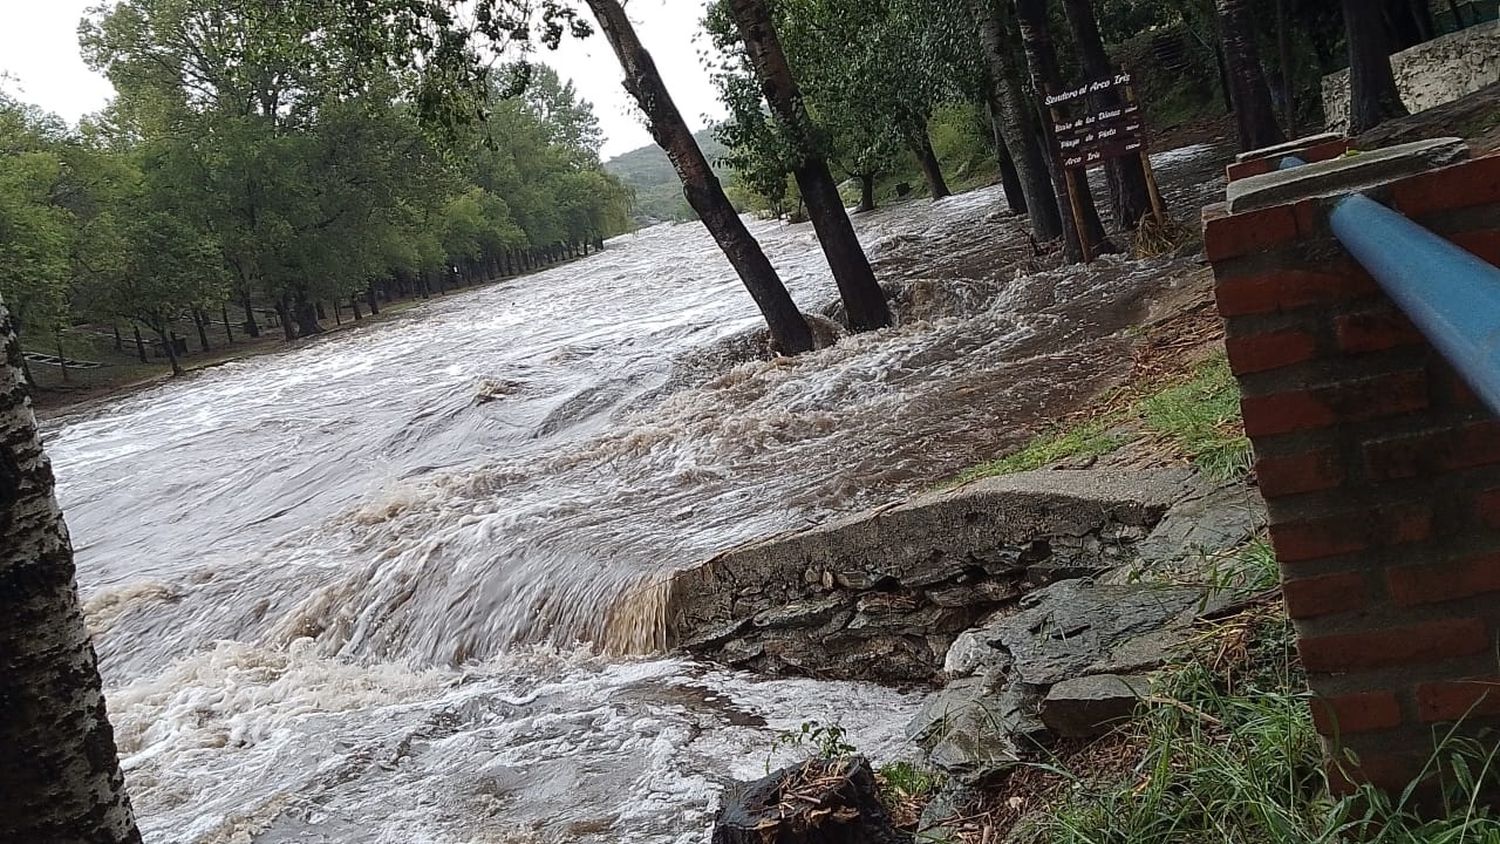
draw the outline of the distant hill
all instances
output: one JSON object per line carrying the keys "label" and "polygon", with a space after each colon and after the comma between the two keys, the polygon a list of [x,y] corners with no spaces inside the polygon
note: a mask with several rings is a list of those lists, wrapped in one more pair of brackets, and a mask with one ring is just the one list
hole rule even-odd
{"label": "distant hill", "polygon": [[[694,215],[683,196],[681,183],[666,154],[657,146],[650,145],[623,154],[606,162],[604,168],[634,190],[636,195],[635,215],[643,225],[661,221],[694,219]],[[712,129],[705,129],[694,135],[708,159],[723,179],[727,172],[716,162],[728,149],[713,137]]]}

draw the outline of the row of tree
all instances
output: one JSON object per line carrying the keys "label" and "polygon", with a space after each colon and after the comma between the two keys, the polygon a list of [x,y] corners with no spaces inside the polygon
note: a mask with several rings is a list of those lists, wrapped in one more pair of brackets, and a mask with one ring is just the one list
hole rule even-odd
{"label": "row of tree", "polygon": [[85,22],[82,41],[87,57],[113,81],[119,95],[107,110],[75,130],[20,102],[0,98],[0,288],[21,331],[50,346],[48,335],[80,322],[123,323],[154,334],[177,370],[175,331],[196,329],[206,346],[205,324],[215,316],[259,337],[264,309],[274,309],[287,339],[319,333],[323,304],[378,312],[379,299],[510,274],[587,250],[630,226],[628,192],[599,165],[600,132],[590,105],[546,66],[516,66],[495,75],[473,101],[483,112],[465,124],[438,131],[420,119],[418,78],[387,61],[374,62],[319,39],[316,13],[275,14],[262,2],[225,3],[218,0],[127,0]]}

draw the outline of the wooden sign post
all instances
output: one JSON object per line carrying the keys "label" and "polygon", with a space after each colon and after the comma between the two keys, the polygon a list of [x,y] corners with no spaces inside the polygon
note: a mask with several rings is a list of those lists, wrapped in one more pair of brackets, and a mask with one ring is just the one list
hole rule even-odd
{"label": "wooden sign post", "polygon": [[[1102,165],[1108,160],[1135,155],[1139,157],[1145,176],[1154,216],[1159,225],[1165,223],[1165,211],[1147,150],[1143,117],[1127,71],[1110,78],[1092,81],[1064,91],[1043,90],[1044,102],[1051,120],[1054,148],[1052,152],[1064,174],[1075,226],[1086,263],[1093,259],[1091,247],[1083,230],[1078,179],[1085,178],[1087,170]],[[1108,90],[1119,91],[1121,105],[1098,110],[1086,106],[1089,96]]]}

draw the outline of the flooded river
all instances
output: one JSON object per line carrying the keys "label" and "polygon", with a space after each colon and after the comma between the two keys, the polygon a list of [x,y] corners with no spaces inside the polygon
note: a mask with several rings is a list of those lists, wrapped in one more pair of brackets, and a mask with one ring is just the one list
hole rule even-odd
{"label": "flooded river", "polygon": [[[856,746],[882,760],[903,753],[901,726],[921,695],[871,686],[755,678],[660,655],[664,632],[649,584],[724,547],[918,490],[1025,437],[1037,421],[1129,373],[1125,331],[1147,296],[1193,266],[1192,258],[1102,262],[1089,271],[1044,268],[995,189],[869,214],[858,226],[896,300],[902,325],[789,361],[756,356],[754,306],[699,226],[662,226],[613,241],[606,252],[536,275],[463,293],[287,352],[229,364],[50,424],[47,431],[134,802],[149,842],[703,842],[723,783],[756,776],[795,750],[770,751],[777,735],[806,721],[841,722]],[[757,222],[755,229],[804,311],[830,305],[834,290],[809,227]],[[1183,217],[1216,185],[1207,148],[1188,149],[1159,157]]]}

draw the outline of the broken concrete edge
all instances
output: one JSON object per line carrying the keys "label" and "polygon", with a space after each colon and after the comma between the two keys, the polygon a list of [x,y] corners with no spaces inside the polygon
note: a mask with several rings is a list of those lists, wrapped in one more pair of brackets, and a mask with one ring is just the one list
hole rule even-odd
{"label": "broken concrete edge", "polygon": [[1337,197],[1359,192],[1466,160],[1471,154],[1468,145],[1461,138],[1441,138],[1393,146],[1243,178],[1227,185],[1227,213],[1234,214],[1294,203],[1304,200]]}
{"label": "broken concrete edge", "polygon": [[1203,497],[1201,483],[1189,469],[1040,471],[983,480],[957,489],[922,494],[900,504],[870,510],[806,530],[739,547],[674,575],[668,589],[667,604],[672,643],[702,656],[739,667],[823,677],[904,683],[934,681],[953,640],[964,630],[1019,598],[1028,587],[1102,571],[1130,562],[1129,548],[1145,537],[1177,502]]}

